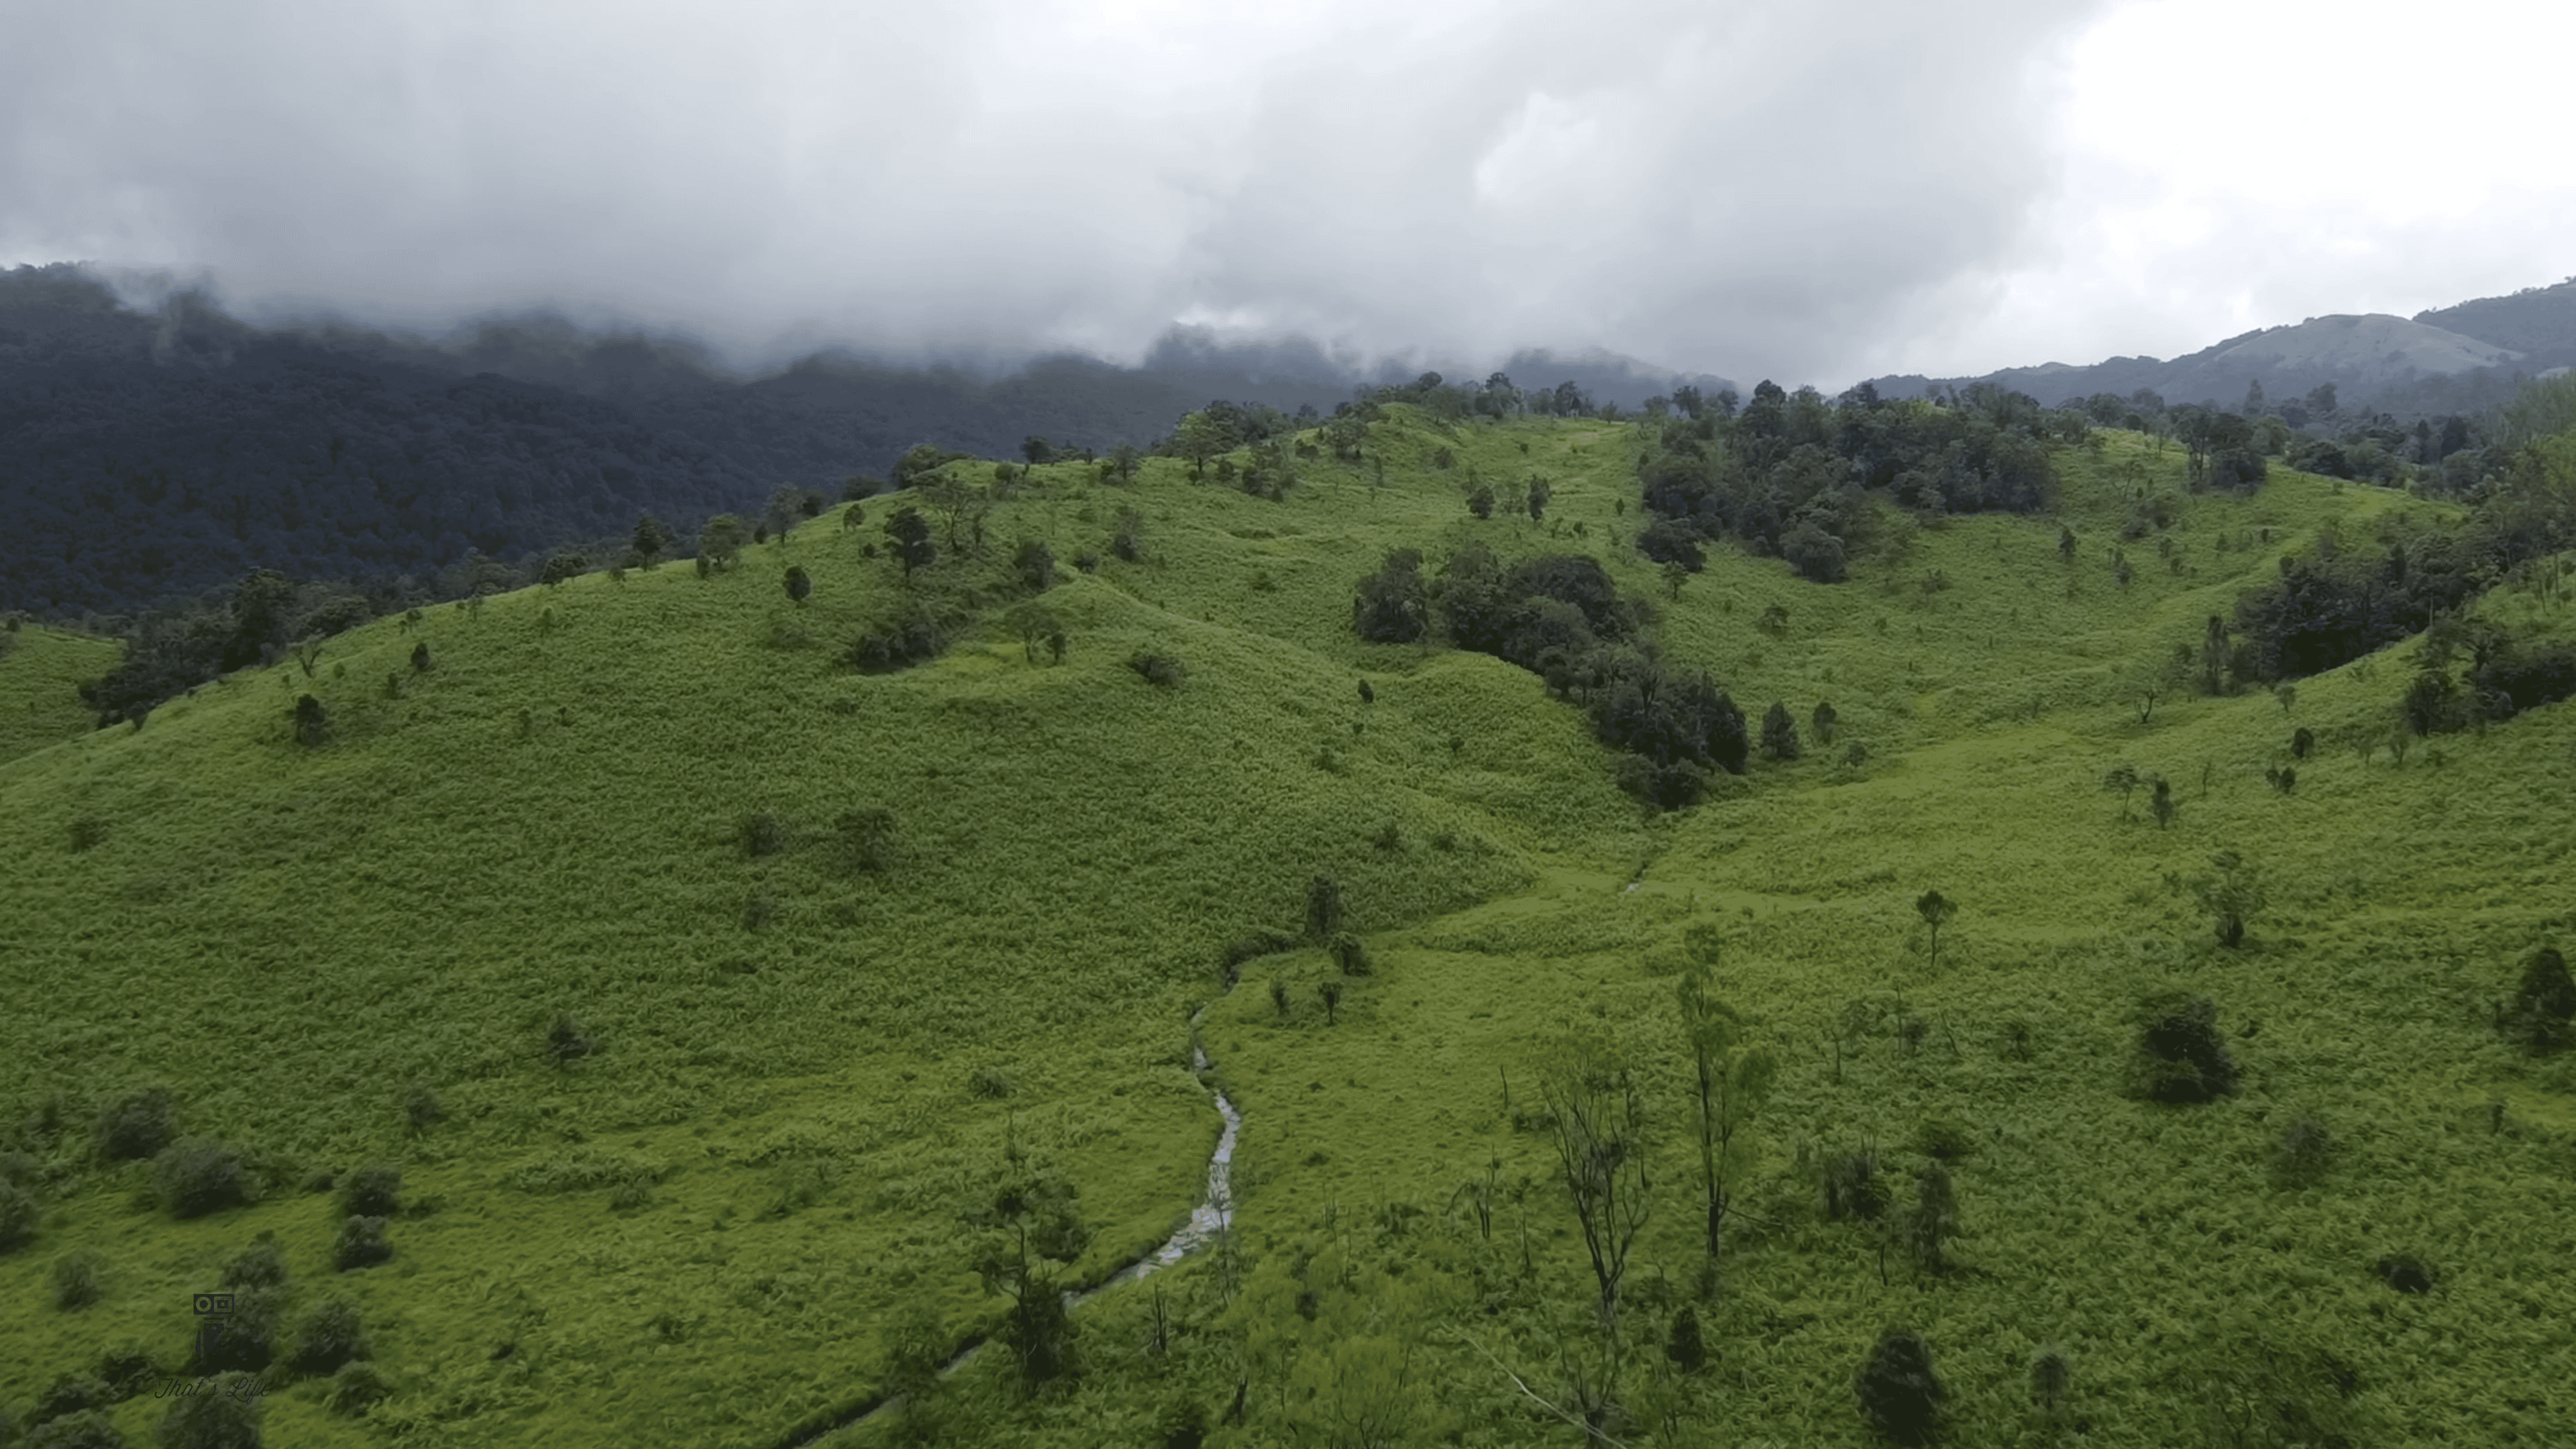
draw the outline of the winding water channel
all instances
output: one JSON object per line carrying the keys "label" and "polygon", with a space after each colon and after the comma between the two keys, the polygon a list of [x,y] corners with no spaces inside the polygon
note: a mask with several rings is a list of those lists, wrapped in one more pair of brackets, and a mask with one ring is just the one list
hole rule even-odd
{"label": "winding water channel", "polygon": [[[1225,1125],[1208,1164],[1204,1197],[1192,1210],[1189,1219],[1156,1249],[1133,1260],[1094,1287],[1065,1295],[1067,1308],[1075,1308],[1123,1284],[1140,1280],[1209,1246],[1232,1223],[1233,1211],[1230,1190],[1230,1170],[1242,1123],[1241,1114],[1222,1092],[1206,1085],[1203,1079],[1211,1064],[1197,1035],[1206,1009],[1203,1005],[1191,1018],[1192,1062]],[[868,1422],[896,1407],[900,1401],[889,1398],[864,1402],[845,1417],[786,1441],[798,1449]],[[950,1377],[980,1354],[985,1341],[977,1338],[940,1368],[940,1377]]]}

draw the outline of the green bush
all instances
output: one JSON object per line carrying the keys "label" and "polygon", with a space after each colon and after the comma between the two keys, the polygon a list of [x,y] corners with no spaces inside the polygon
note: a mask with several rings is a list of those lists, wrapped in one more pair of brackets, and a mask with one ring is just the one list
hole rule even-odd
{"label": "green bush", "polygon": [[283,1257],[272,1236],[265,1234],[228,1260],[219,1277],[223,1287],[238,1290],[279,1289],[287,1284],[289,1276]]}
{"label": "green bush", "polygon": [[585,1027],[569,1013],[561,1013],[548,1030],[548,1055],[559,1067],[575,1059],[589,1055],[596,1049],[596,1043]]}
{"label": "green bush", "polygon": [[0,1254],[11,1252],[33,1240],[42,1218],[42,1206],[32,1189],[17,1182],[0,1180]]}
{"label": "green bush", "polygon": [[239,1150],[210,1139],[184,1138],[164,1149],[154,1160],[153,1177],[155,1190],[165,1208],[179,1218],[193,1218],[251,1202],[255,1191]]}
{"label": "green bush", "polygon": [[425,1133],[444,1117],[444,1111],[433,1087],[426,1082],[416,1081],[406,1086],[404,1093],[404,1110],[411,1131],[415,1134]]}
{"label": "green bush", "polygon": [[2276,1177],[2287,1186],[2308,1186],[2321,1178],[2333,1155],[2334,1145],[2330,1134],[2324,1124],[2312,1114],[2298,1113],[2285,1129],[2276,1148],[2273,1166]]}
{"label": "green bush", "polygon": [[333,1256],[335,1266],[342,1272],[373,1266],[389,1260],[394,1250],[384,1241],[385,1219],[381,1217],[351,1216],[344,1223],[334,1243]]}
{"label": "green bush", "polygon": [[335,1298],[324,1303],[304,1322],[291,1363],[298,1372],[315,1375],[330,1374],[349,1363],[373,1356],[357,1307],[346,1299]]}
{"label": "green bush", "polygon": [[1928,1347],[1920,1337],[1908,1331],[1893,1329],[1883,1333],[1857,1373],[1856,1392],[1863,1419],[1876,1434],[1899,1445],[1919,1445],[1931,1442],[1939,1431],[1941,1403],[1948,1391],[1936,1373]]}
{"label": "green bush", "polygon": [[392,1384],[373,1363],[363,1359],[355,1359],[342,1365],[332,1377],[326,1402],[333,1413],[347,1416],[362,1415],[392,1392]]}
{"label": "green bush", "polygon": [[736,836],[747,857],[760,858],[783,852],[789,846],[790,832],[787,823],[773,812],[762,811],[746,815],[737,827]]}
{"label": "green bush", "polygon": [[1177,657],[1157,651],[1140,651],[1129,657],[1128,667],[1148,683],[1160,688],[1170,689],[1179,687],[1186,679],[1186,668]]}
{"label": "green bush", "polygon": [[2166,996],[2147,1002],[2136,1059],[2135,1086],[2139,1094],[2152,1100],[2178,1104],[2207,1102],[2236,1091],[2238,1070],[2217,1030],[2215,1005],[2205,997]]}
{"label": "green bush", "polygon": [[88,1252],[74,1252],[58,1258],[53,1265],[52,1276],[53,1295],[57,1308],[73,1312],[97,1302],[104,1293],[98,1257]]}
{"label": "green bush", "polygon": [[166,1087],[149,1086],[128,1093],[107,1104],[100,1113],[95,1137],[100,1154],[111,1161],[149,1159],[162,1151],[175,1137],[173,1096]]}
{"label": "green bush", "polygon": [[258,1449],[262,1442],[260,1426],[261,1410],[250,1381],[238,1373],[227,1373],[177,1396],[155,1432],[160,1449]]}
{"label": "green bush", "polygon": [[390,1217],[398,1212],[403,1173],[400,1163],[380,1161],[359,1168],[342,1187],[341,1209],[344,1214],[354,1216]]}

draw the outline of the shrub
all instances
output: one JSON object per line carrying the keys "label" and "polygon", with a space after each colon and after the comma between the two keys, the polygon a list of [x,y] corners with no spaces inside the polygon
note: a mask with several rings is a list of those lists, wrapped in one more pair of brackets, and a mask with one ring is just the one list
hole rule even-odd
{"label": "shrub", "polygon": [[2402,1293],[2422,1294],[2430,1291],[2436,1281],[2433,1272],[2421,1259],[2409,1254],[2397,1254],[2383,1257],[2376,1263],[2376,1271],[2387,1286]]}
{"label": "shrub", "polygon": [[416,1081],[407,1085],[404,1091],[404,1111],[411,1130],[415,1134],[425,1133],[445,1116],[443,1108],[433,1088],[426,1082]]}
{"label": "shrub", "polygon": [[847,652],[846,659],[863,673],[890,673],[936,659],[948,644],[947,632],[935,617],[918,610],[879,624],[855,640]]}
{"label": "shrub", "polygon": [[810,596],[813,585],[811,575],[800,565],[791,565],[784,571],[782,582],[783,590],[793,603],[802,606]]}
{"label": "shrub", "polygon": [[229,1373],[211,1383],[196,1385],[197,1391],[178,1395],[155,1433],[161,1449],[258,1449],[262,1441],[259,1423],[261,1410],[249,1383]]}
{"label": "shrub", "polygon": [[2033,1393],[2045,1413],[2053,1419],[2059,1413],[2071,1379],[2071,1366],[2063,1348],[2053,1343],[2041,1346],[2032,1356],[2030,1374]]}
{"label": "shrub", "polygon": [[1284,980],[1274,978],[1270,984],[1270,995],[1279,1016],[1284,1019],[1290,1014],[1292,999],[1290,989]]}
{"label": "shrub", "polygon": [[[2194,879],[2191,886],[2196,897],[2212,918],[2214,931],[2220,944],[2231,949],[2240,946],[2245,936],[2247,921],[2266,905],[2266,893],[2259,874],[2233,850],[2221,850],[2210,857],[2214,872]],[[2294,774],[2287,786],[2275,779],[2275,787],[2287,792],[2295,782]]]}
{"label": "shrub", "polygon": [[997,1066],[978,1067],[970,1075],[968,1084],[971,1095],[981,1099],[990,1100],[1005,1099],[1012,1095],[1014,1084],[1009,1074]]}
{"label": "shrub", "polygon": [[127,1339],[107,1349],[100,1358],[99,1376],[105,1383],[112,1398],[121,1402],[137,1396],[166,1376],[166,1370],[145,1344],[136,1339]]}
{"label": "shrub", "polygon": [[2321,1178],[2331,1158],[2334,1145],[2327,1128],[2314,1115],[2302,1112],[2296,1115],[2285,1129],[2276,1147],[2273,1166],[2276,1179],[2289,1186],[2308,1186]]}
{"label": "shrub", "polygon": [[38,1423],[108,1407],[115,1402],[108,1386],[98,1378],[76,1372],[69,1372],[57,1376],[38,1397],[33,1407],[30,1421]]}
{"label": "shrub", "polygon": [[345,1215],[389,1217],[398,1212],[403,1173],[399,1162],[379,1161],[362,1167],[352,1174],[342,1189],[341,1210]]}
{"label": "shrub", "polygon": [[1022,585],[1032,593],[1042,593],[1054,586],[1056,565],[1051,549],[1043,542],[1030,541],[1020,544],[1014,556],[1013,565]]}
{"label": "shrub", "polygon": [[1821,1176],[1826,1213],[1829,1219],[1877,1220],[1883,1213],[1887,1200],[1886,1186],[1878,1179],[1875,1150],[1865,1148],[1832,1155],[1825,1161]]}
{"label": "shrub", "polygon": [[33,1239],[42,1216],[41,1205],[32,1189],[17,1181],[0,1181],[0,1253],[9,1253]]}
{"label": "shrub", "polygon": [[173,1096],[166,1087],[150,1086],[131,1092],[109,1103],[101,1112],[96,1131],[97,1150],[110,1161],[147,1159],[159,1153],[175,1136]]}
{"label": "shrub", "polygon": [[1078,552],[1075,558],[1075,565],[1078,570],[1086,574],[1096,573],[1101,561],[1099,554],[1095,550],[1085,549]]}
{"label": "shrub", "polygon": [[2521,974],[2505,1024],[2508,1032],[2536,1052],[2547,1052],[2566,1046],[2571,1036],[2571,1022],[2576,1022],[2576,979],[2572,979],[2562,953],[2546,946],[2533,954]]}
{"label": "shrub", "polygon": [[899,844],[896,821],[890,810],[880,807],[867,807],[844,812],[835,819],[835,832],[843,866],[847,871],[873,873],[888,870],[895,862]]}
{"label": "shrub", "polygon": [[247,1171],[238,1150],[210,1139],[184,1138],[164,1149],[154,1160],[154,1187],[163,1205],[178,1218],[193,1218],[250,1202],[253,1195]]}
{"label": "shrub", "polygon": [[2315,737],[2313,731],[2305,727],[2295,729],[2290,742],[2291,753],[2294,759],[2303,761],[2309,758],[2315,746]]}
{"label": "shrub", "polygon": [[289,1276],[281,1253],[272,1237],[265,1235],[229,1259],[219,1277],[224,1287],[240,1291],[284,1288]]}
{"label": "shrub", "polygon": [[1320,873],[1310,879],[1306,916],[1308,931],[1316,939],[1329,940],[1341,931],[1344,912],[1343,889],[1335,876]]}
{"label": "shrub", "polygon": [[2216,1028],[2217,1010],[2209,998],[2169,996],[2149,1001],[2140,1033],[2135,1084],[2139,1094],[2156,1101],[2181,1104],[2206,1102],[2235,1092],[2238,1071]]}
{"label": "shrub", "polygon": [[302,1325],[291,1365],[299,1372],[315,1375],[330,1374],[351,1362],[373,1356],[357,1305],[343,1298],[334,1298],[321,1305]]}
{"label": "shrub", "polygon": [[747,857],[758,858],[776,854],[786,849],[789,842],[789,832],[786,822],[773,812],[757,812],[744,817],[737,828],[736,835]]}
{"label": "shrub", "polygon": [[94,815],[82,815],[71,822],[68,831],[68,846],[75,853],[86,852],[104,842],[109,832],[106,821]]}
{"label": "shrub", "polygon": [[1342,973],[1349,976],[1365,976],[1371,973],[1372,965],[1365,945],[1359,936],[1343,931],[1332,938],[1331,953]]}
{"label": "shrub", "polygon": [[382,1217],[350,1216],[344,1223],[334,1243],[333,1260],[339,1271],[345,1272],[382,1263],[392,1256],[393,1250],[384,1240],[385,1221]]}
{"label": "shrub", "polygon": [[1319,985],[1319,994],[1327,1012],[1328,1025],[1337,1024],[1338,1005],[1344,990],[1341,982],[1329,979]]}
{"label": "shrub", "polygon": [[1707,1356],[1702,1327],[1695,1307],[1685,1304],[1675,1315],[1669,1327],[1665,1347],[1666,1358],[1684,1372],[1695,1372],[1705,1365]]}
{"label": "shrub", "polygon": [[1160,688],[1177,688],[1186,678],[1186,668],[1177,657],[1154,651],[1141,651],[1129,657],[1128,667],[1148,683]]}
{"label": "shrub", "polygon": [[74,1252],[58,1258],[53,1265],[52,1278],[53,1294],[57,1309],[75,1311],[97,1302],[104,1295],[98,1257],[86,1252]]}
{"label": "shrub", "polygon": [[1863,1419],[1876,1434],[1897,1444],[1919,1445],[1931,1442],[1938,1432],[1941,1402],[1948,1392],[1936,1373],[1928,1347],[1920,1337],[1906,1330],[1892,1329],[1882,1334],[1858,1372],[1855,1391]]}
{"label": "shrub", "polygon": [[574,1059],[590,1054],[596,1048],[594,1040],[584,1027],[568,1013],[558,1015],[548,1032],[548,1054],[559,1067]]}
{"label": "shrub", "polygon": [[321,702],[310,693],[299,696],[291,712],[295,736],[298,742],[308,747],[318,747],[329,739],[330,731],[327,711]]}
{"label": "shrub", "polygon": [[1467,501],[1470,512],[1479,520],[1491,518],[1495,504],[1495,495],[1490,485],[1480,484],[1469,496]]}

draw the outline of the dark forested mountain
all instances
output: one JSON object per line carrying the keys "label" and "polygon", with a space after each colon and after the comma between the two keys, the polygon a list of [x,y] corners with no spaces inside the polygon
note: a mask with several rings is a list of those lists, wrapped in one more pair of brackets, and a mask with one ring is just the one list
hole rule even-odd
{"label": "dark forested mountain", "polygon": [[[479,551],[502,559],[626,531],[648,510],[684,526],[709,513],[749,509],[785,484],[837,495],[851,477],[878,474],[919,442],[987,457],[1013,457],[1031,436],[1076,449],[1151,442],[1209,398],[1329,409],[1358,386],[1419,369],[1338,360],[1307,341],[1227,343],[1203,331],[1175,331],[1136,369],[1075,355],[1038,358],[997,379],[945,367],[905,368],[827,352],[747,380],[686,339],[594,334],[548,315],[484,322],[438,343],[339,326],[259,329],[185,293],[152,315],[130,310],[78,267],[59,265],[0,274],[0,606],[67,615],[196,594],[265,567],[303,578],[429,576]],[[1687,379],[1604,353],[1564,359],[1536,353],[1513,359],[1598,400],[1630,407]]]}

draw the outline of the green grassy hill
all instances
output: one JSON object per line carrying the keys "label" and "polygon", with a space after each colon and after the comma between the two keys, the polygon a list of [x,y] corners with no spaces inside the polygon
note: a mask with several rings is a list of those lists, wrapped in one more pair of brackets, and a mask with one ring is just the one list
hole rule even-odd
{"label": "green grassy hill", "polygon": [[84,735],[95,720],[76,692],[80,683],[102,675],[117,662],[118,646],[111,641],[44,628],[23,626],[0,636],[0,761],[6,761]]}
{"label": "green grassy hill", "polygon": [[[2571,943],[2576,719],[2563,704],[2391,758],[2332,750],[2274,791],[2291,730],[2386,719],[2406,665],[2367,659],[2273,697],[2167,698],[2145,722],[2125,681],[2325,532],[2439,524],[2435,504],[2281,471],[2250,500],[2185,494],[2181,458],[2128,434],[2060,457],[2071,563],[2051,518],[1883,519],[1842,586],[1725,549],[1674,594],[1634,555],[1633,437],[1617,424],[1528,420],[1443,430],[1398,407],[1371,439],[1386,474],[1318,461],[1275,503],[1151,462],[1133,486],[1041,466],[985,522],[985,554],[905,577],[864,550],[900,497],[825,516],[708,578],[671,565],[387,620],[156,710],[146,728],[0,752],[1,1098],[42,1216],[0,1274],[0,1412],[24,1415],[59,1377],[137,1351],[174,1370],[226,1261],[267,1234],[289,1269],[288,1331],[334,1295],[357,1304],[393,1393],[364,1417],[333,1412],[330,1380],[276,1375],[262,1408],[272,1444],[789,1443],[878,1395],[913,1318],[955,1344],[994,1326],[964,1223],[1014,1149],[1060,1168],[1095,1234],[1075,1273],[1095,1279],[1159,1241],[1196,1202],[1219,1121],[1189,1071],[1190,1013],[1244,1122],[1231,1246],[1083,1306],[1072,1387],[1023,1403],[988,1353],[924,1415],[875,1419],[832,1442],[932,1431],[952,1442],[1160,1442],[1195,1409],[1225,1442],[1576,1442],[1550,1415],[1610,1370],[1538,1095],[1539,1063],[1568,1029],[1615,1032],[1646,1090],[1660,1194],[1630,1271],[1614,1434],[1627,1442],[1863,1443],[1851,1376],[1882,1328],[1910,1324],[1933,1346],[1961,1443],[2045,1443],[2025,1366],[2043,1341],[2073,1364],[2063,1424],[2099,1444],[2194,1443],[2209,1412],[2356,1414],[2373,1442],[2543,1443],[2575,1406],[2571,1061],[2520,1055],[2487,1022],[2534,946]],[[1836,705],[1840,742],[1732,781],[1693,811],[1641,818],[1579,712],[1494,658],[1354,638],[1351,583],[1395,546],[1440,555],[1467,539],[1594,554],[1627,592],[1659,600],[1664,655],[1711,671],[1748,711]],[[1719,1290],[1704,1300],[1674,975],[1697,957],[1781,1064]],[[1958,1269],[1927,1277],[1820,1210],[1813,1172],[1827,1155],[1874,1144],[1900,1201],[1928,1143],[1954,1160]],[[150,1163],[101,1163],[91,1131],[105,1103],[166,1085],[181,1132],[238,1146],[260,1200],[182,1221],[154,1204]],[[2123,1090],[2140,998],[2178,988],[2215,1000],[2245,1086],[2207,1107],[2158,1107]],[[854,673],[844,646],[915,597],[978,620],[938,662],[891,676]],[[1110,556],[1042,596],[1070,640],[1061,664],[1022,644],[1009,554],[1023,539]],[[334,1272],[346,1175],[379,1159],[404,1165],[388,1263]],[[2244,948],[2219,948],[2187,886],[2234,850],[2268,887]],[[1298,932],[1314,875],[1337,877],[1374,969],[1347,979]],[[1548,522],[1467,516],[1469,473],[1551,480]],[[2182,808],[2168,829],[2100,782],[2123,762],[2172,780]],[[2333,1142],[2322,1177],[2279,1181],[2273,1155],[2301,1113]],[[2528,631],[2567,632],[2566,609],[2505,590],[2480,606]],[[1684,1373],[1662,1347],[1695,1303],[1711,1362]],[[2434,1266],[2432,1293],[2393,1293],[2373,1265],[2406,1253]],[[1914,901],[1932,888],[1959,904],[1933,965]],[[57,1308],[56,1262],[95,1261],[98,1301]],[[0,700],[39,697],[34,644],[0,665]],[[2144,493],[2170,500],[2168,525],[2118,544]],[[1145,650],[1178,658],[1187,677],[1159,689],[1127,664]],[[1142,516],[1138,561],[1106,546],[1126,508]],[[893,845],[867,861],[856,819],[890,817]],[[292,709],[310,693],[329,739],[299,744]],[[146,1396],[111,1412],[142,1437],[165,1409]]]}

